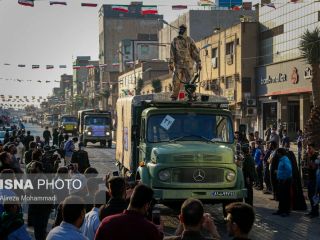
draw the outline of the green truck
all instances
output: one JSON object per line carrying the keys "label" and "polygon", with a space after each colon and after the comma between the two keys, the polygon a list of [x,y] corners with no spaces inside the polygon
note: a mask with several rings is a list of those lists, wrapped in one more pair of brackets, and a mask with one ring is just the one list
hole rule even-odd
{"label": "green truck", "polygon": [[102,147],[106,146],[107,143],[109,148],[113,147],[112,146],[112,128],[111,113],[107,111],[102,111],[94,109],[88,109],[84,110],[78,111],[78,121],[79,137],[81,142],[86,146],[88,142],[95,143],[99,142]]}
{"label": "green truck", "polygon": [[181,101],[171,102],[169,94],[163,94],[132,96],[118,99],[117,106],[117,128],[116,161],[121,175],[136,183],[143,183],[153,188],[156,200],[163,203],[168,202],[181,201],[191,197],[198,198],[205,202],[227,202],[242,199],[246,196],[246,191],[242,171],[235,163],[235,148],[232,115],[228,108],[227,98],[211,96],[199,96],[200,101],[187,102]]}

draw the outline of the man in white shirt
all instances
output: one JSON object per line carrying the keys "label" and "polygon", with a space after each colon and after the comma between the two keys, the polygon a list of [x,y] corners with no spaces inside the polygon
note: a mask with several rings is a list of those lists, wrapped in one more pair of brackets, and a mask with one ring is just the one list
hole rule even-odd
{"label": "man in white shirt", "polygon": [[96,193],[94,199],[94,206],[91,211],[86,214],[85,217],[83,224],[81,228],[82,233],[90,240],[94,240],[95,235],[100,223],[99,216],[99,209],[105,202],[106,204],[106,192],[105,190],[101,190],[97,192]]}

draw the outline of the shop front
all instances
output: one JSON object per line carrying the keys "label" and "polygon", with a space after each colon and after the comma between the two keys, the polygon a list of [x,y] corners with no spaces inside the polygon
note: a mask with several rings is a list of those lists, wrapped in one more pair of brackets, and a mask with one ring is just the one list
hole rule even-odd
{"label": "shop front", "polygon": [[297,130],[302,129],[308,118],[311,107],[311,69],[303,60],[294,60],[292,61],[285,62],[264,66],[260,66],[257,70],[257,93],[259,100],[258,123],[260,133],[261,132],[265,132],[265,130],[272,126],[276,126],[278,129],[280,124],[287,130],[291,139],[295,139]]}

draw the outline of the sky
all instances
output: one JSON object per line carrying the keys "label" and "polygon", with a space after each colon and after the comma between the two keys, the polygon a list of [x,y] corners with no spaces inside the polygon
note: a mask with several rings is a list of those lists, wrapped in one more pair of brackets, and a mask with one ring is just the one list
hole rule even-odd
{"label": "sky", "polygon": [[[128,4],[132,1],[126,0],[58,0],[67,2],[68,6],[49,6],[49,0],[35,0],[35,7],[25,7],[18,4],[18,0],[0,0],[0,95],[27,96],[47,96],[52,93],[52,87],[59,87],[59,83],[54,81],[60,80],[60,75],[65,74],[72,74],[72,62],[78,56],[91,56],[91,59],[98,60],[98,11],[102,4]],[[169,22],[175,19],[186,11],[172,11],[170,6],[179,4],[190,5],[189,9],[196,9],[198,0],[143,0],[144,5],[158,5],[159,14],[164,14],[164,19]],[[81,7],[81,2],[100,4],[95,8]],[[12,79],[32,80],[32,82],[23,81],[22,82],[3,80],[7,78]],[[55,69],[46,70],[44,65],[55,65]],[[67,65],[68,69],[60,69],[56,67],[59,65]],[[31,65],[40,65],[40,69],[32,70]],[[25,64],[26,68],[20,68],[16,66],[19,64]],[[46,84],[45,82],[37,83],[38,80],[44,81],[47,80],[52,82]],[[10,66],[3,65],[10,62]]]}

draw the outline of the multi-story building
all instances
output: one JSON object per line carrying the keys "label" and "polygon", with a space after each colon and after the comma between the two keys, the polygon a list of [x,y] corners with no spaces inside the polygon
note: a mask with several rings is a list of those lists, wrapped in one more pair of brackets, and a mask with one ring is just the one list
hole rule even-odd
{"label": "multi-story building", "polygon": [[158,61],[151,61],[141,62],[136,64],[135,68],[121,74],[118,79],[119,85],[118,83],[119,89],[119,97],[122,97],[126,95],[131,95],[144,94],[143,89],[145,85],[150,81],[160,81],[160,76],[167,75],[169,71],[168,68],[168,63],[164,61]]}
{"label": "multi-story building", "polygon": [[88,76],[86,84],[86,97],[87,95],[86,107],[91,108],[98,108],[99,101],[100,95],[100,73],[99,62],[97,61],[90,61],[90,64],[88,68]]}
{"label": "multi-story building", "polygon": [[240,18],[248,18],[253,20],[256,19],[256,12],[252,10],[241,10],[237,11],[227,10],[214,9],[212,10],[191,10],[184,14],[183,14],[170,24],[172,26],[166,26],[160,30],[159,35],[159,43],[168,45],[165,48],[159,45],[159,59],[166,60],[170,58],[170,44],[174,38],[178,35],[178,28],[181,24],[185,24],[187,27],[187,34],[196,41],[198,41],[212,34],[213,29],[217,28],[224,29],[229,27],[240,22]]}
{"label": "multi-story building", "polygon": [[73,72],[73,96],[79,96],[83,93],[84,87],[84,85],[87,79],[88,73],[88,69],[85,67],[89,65],[90,58],[91,60],[90,56],[78,56],[75,60],[73,64],[74,67]]}
{"label": "multi-story building", "polygon": [[238,129],[240,124],[246,124],[248,131],[253,130],[256,126],[256,102],[255,85],[254,81],[255,77],[256,58],[258,50],[258,22],[242,22],[222,30],[217,28],[212,35],[201,40],[196,43],[200,51],[202,66],[198,91],[202,93],[220,95],[228,98],[235,121],[235,129]]}
{"label": "multi-story building", "polygon": [[[157,19],[163,19],[163,16],[158,14],[152,15],[142,15],[141,12],[143,4],[142,2],[132,2],[128,7],[128,12],[126,13],[113,10],[111,4],[103,5],[99,12],[99,60],[100,64],[107,64],[100,76],[101,86],[103,86],[111,93],[110,96],[108,105],[111,105],[111,108],[115,108],[115,102],[112,100],[118,97],[113,95],[119,93],[111,91],[111,84],[113,89],[117,89],[116,85],[117,81],[114,82],[115,75],[119,72],[119,43],[125,39],[137,39],[138,34],[155,34],[157,35],[163,24]],[[107,102],[104,100],[101,104],[104,108],[108,107],[103,104]]]}
{"label": "multi-story building", "polygon": [[299,44],[302,35],[306,29],[312,30],[319,25],[319,19],[320,2],[289,3],[278,0],[273,1],[276,9],[264,6],[259,9],[260,32],[260,44],[259,63],[256,76],[257,91],[259,98],[259,114],[258,118],[260,131],[264,131],[272,125],[276,125],[279,119],[288,131],[289,135],[293,137],[298,129],[303,129],[309,114],[311,106],[311,68],[302,58],[299,49]]}

